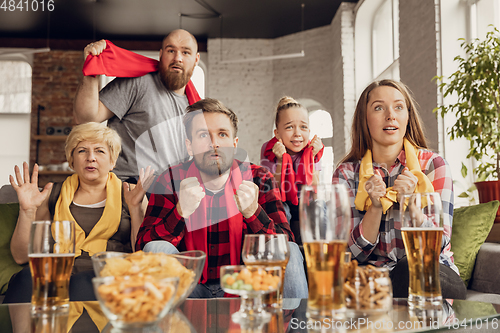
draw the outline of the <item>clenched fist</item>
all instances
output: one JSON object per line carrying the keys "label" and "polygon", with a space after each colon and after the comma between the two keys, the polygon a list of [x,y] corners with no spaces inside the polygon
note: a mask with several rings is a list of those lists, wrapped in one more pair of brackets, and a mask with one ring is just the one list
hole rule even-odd
{"label": "clenched fist", "polygon": [[245,218],[250,218],[256,211],[258,207],[258,202],[259,188],[256,184],[251,181],[243,181],[240,185],[234,197],[237,206],[239,210]]}
{"label": "clenched fist", "polygon": [[181,181],[180,186],[178,197],[178,202],[176,206],[177,210],[182,217],[187,219],[198,207],[201,201],[204,197],[205,193],[198,180],[196,177],[191,177],[185,179]]}
{"label": "clenched fist", "polygon": [[372,175],[365,185],[365,188],[372,202],[373,206],[378,208],[382,207],[380,199],[386,195],[386,185],[381,175],[379,169],[373,176]]}
{"label": "clenched fist", "polygon": [[279,139],[279,141],[274,144],[272,151],[279,161],[281,161],[283,156],[286,152],[286,148],[283,143],[281,139]]}
{"label": "clenched fist", "polygon": [[406,166],[403,171],[396,179],[394,183],[393,190],[398,191],[398,201],[401,202],[403,195],[415,193],[414,192],[418,182],[418,179]]}
{"label": "clenched fist", "polygon": [[96,56],[102,53],[106,47],[106,42],[103,38],[102,40],[91,43],[87,45],[84,49],[84,59],[86,59],[89,54]]}
{"label": "clenched fist", "polygon": [[319,151],[323,148],[323,145],[321,140],[316,134],[313,139],[311,141],[309,145],[309,147],[312,147],[313,149],[313,157],[315,157]]}

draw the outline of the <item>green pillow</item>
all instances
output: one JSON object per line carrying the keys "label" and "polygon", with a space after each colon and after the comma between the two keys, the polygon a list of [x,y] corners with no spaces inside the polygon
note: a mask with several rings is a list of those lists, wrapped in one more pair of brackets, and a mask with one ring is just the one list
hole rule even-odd
{"label": "green pillow", "polygon": [[15,262],[11,254],[10,247],[10,241],[16,225],[19,212],[19,203],[10,203],[8,204],[0,204],[0,229],[2,230],[0,233],[0,294],[4,294],[7,290],[10,279],[13,275],[23,268]]}
{"label": "green pillow", "polygon": [[471,278],[477,255],[480,247],[484,242],[490,232],[494,222],[500,203],[499,201],[491,201],[491,202],[470,206],[458,208],[454,210],[453,222],[452,226],[451,249],[453,253],[455,265],[459,268],[460,276],[467,287]]}
{"label": "green pillow", "polygon": [[455,318],[483,318],[495,315],[498,315],[494,305],[490,303],[480,302],[476,301],[462,300],[454,300],[452,307],[455,313]]}

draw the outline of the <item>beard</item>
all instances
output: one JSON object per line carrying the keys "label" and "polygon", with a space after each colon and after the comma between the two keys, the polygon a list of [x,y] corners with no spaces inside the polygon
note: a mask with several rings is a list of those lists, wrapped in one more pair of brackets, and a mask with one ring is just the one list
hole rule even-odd
{"label": "beard", "polygon": [[[226,173],[231,167],[233,162],[234,148],[232,147],[225,147],[223,148],[215,149],[201,154],[195,155],[193,159],[196,166],[198,170],[208,175],[215,176],[220,176]],[[213,159],[211,158],[213,154],[216,154],[220,157],[217,159]]]}
{"label": "beard", "polygon": [[[173,91],[178,90],[186,86],[190,79],[193,73],[194,67],[190,69],[186,70],[186,68],[181,64],[177,63],[173,63],[168,66],[164,66],[160,65],[159,70],[161,80],[166,88]],[[177,66],[182,68],[182,72],[173,72],[169,70],[172,66]]]}

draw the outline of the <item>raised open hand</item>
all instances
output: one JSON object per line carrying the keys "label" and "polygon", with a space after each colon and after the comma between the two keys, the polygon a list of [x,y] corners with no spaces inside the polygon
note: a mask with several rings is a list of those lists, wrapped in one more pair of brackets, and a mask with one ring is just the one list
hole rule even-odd
{"label": "raised open hand", "polygon": [[144,196],[151,185],[154,179],[154,172],[155,170],[148,166],[145,171],[142,167],[139,174],[139,180],[137,185],[130,184],[125,182],[123,183],[124,189],[124,197],[125,201],[130,208],[141,206]]}
{"label": "raised open hand", "polygon": [[32,210],[36,210],[46,199],[50,193],[53,185],[52,183],[46,184],[42,192],[39,191],[38,184],[38,165],[34,164],[33,173],[30,180],[29,167],[25,161],[23,164],[23,177],[21,174],[20,168],[16,165],[14,169],[15,173],[15,178],[11,175],[8,177],[10,182],[17,194],[19,201],[20,209],[25,211]]}

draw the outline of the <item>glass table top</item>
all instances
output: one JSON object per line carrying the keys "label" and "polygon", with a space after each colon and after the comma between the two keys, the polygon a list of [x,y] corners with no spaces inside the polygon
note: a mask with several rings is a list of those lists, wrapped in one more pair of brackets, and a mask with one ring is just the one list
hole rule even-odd
{"label": "glass table top", "polygon": [[[369,316],[354,312],[347,312],[345,320],[337,321],[327,319],[320,321],[309,321],[306,317],[307,299],[285,299],[282,311],[273,312],[270,321],[261,327],[243,327],[231,321],[231,314],[239,310],[240,302],[238,298],[221,298],[219,299],[188,299],[174,312],[162,321],[157,327],[142,330],[142,332],[220,333],[254,332],[415,332],[460,330],[464,332],[491,332],[500,331],[500,305],[488,303],[460,300],[446,300],[441,309],[416,312],[409,310],[405,299],[394,299],[391,312]],[[31,304],[0,304],[0,331],[5,333],[16,332],[58,333],[97,332],[123,332],[112,327],[102,313],[97,302],[72,302],[69,315],[52,315],[44,317],[31,317]]]}

